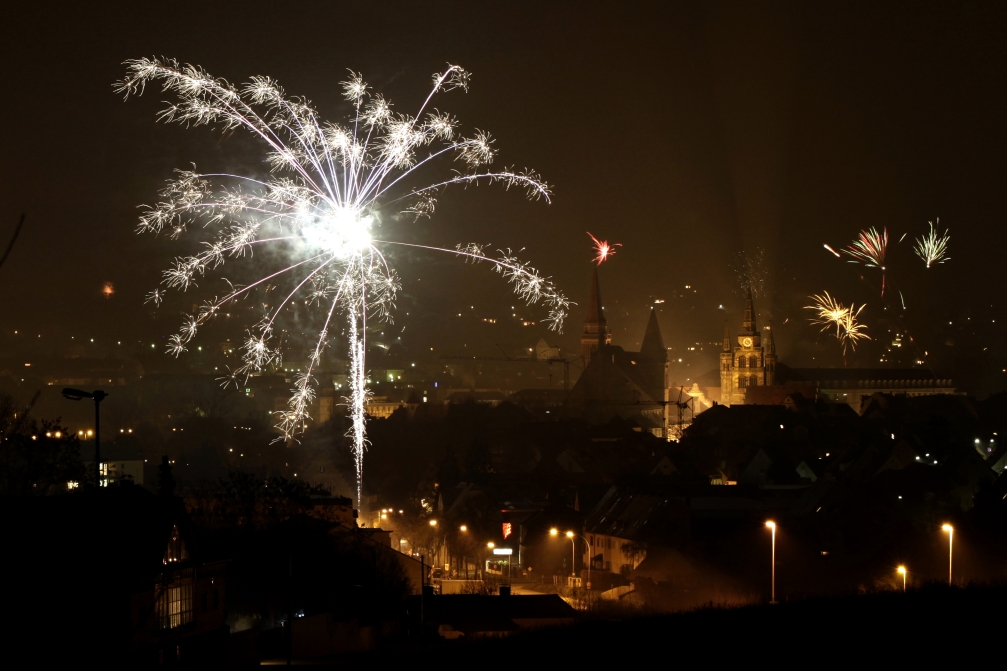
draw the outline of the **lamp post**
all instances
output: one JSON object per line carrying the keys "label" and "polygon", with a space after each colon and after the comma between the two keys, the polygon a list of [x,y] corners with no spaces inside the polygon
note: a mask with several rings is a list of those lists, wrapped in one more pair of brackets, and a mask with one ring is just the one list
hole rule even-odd
{"label": "lamp post", "polygon": [[[443,562],[442,549],[443,543],[440,543],[437,548],[434,560],[439,566],[443,566]],[[429,519],[429,524],[435,531],[438,524],[438,519]],[[435,541],[437,538],[435,535]]]}
{"label": "lamp post", "polygon": [[775,543],[776,523],[772,521],[766,521],[765,526],[771,529],[772,539],[772,549],[771,558],[772,562],[771,573],[771,599],[770,604],[777,604],[775,597]]}
{"label": "lamp post", "polygon": [[949,524],[943,524],[942,530],[949,533],[949,586],[953,585],[952,584],[953,549],[953,536],[954,528]]}
{"label": "lamp post", "polygon": [[902,575],[903,579],[904,587],[904,594],[906,591],[906,579],[907,571],[904,565],[897,568],[897,572]]}
{"label": "lamp post", "polygon": [[585,543],[588,553],[587,572],[588,570],[587,579],[587,588],[590,589],[591,585],[591,571],[592,555],[593,553],[591,544],[585,536],[577,534],[569,530],[565,535],[572,540],[576,537],[581,538]]}
{"label": "lamp post", "polygon": [[94,400],[95,414],[95,484],[97,488],[101,486],[100,436],[100,402],[106,398],[107,394],[101,390],[97,390],[91,393],[71,388],[64,388],[61,395],[70,400],[78,401],[84,398],[88,398]]}

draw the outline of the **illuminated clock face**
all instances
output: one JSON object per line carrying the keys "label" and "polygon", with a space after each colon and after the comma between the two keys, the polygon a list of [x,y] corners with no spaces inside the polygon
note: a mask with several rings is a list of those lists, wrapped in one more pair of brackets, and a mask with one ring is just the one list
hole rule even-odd
{"label": "illuminated clock face", "polygon": [[753,339],[749,337],[745,337],[742,342],[745,347],[751,347],[753,343]]}

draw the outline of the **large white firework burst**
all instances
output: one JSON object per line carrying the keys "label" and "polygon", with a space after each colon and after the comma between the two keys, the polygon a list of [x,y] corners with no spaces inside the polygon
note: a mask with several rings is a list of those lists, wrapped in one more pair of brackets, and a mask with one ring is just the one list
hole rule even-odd
{"label": "large white firework burst", "polygon": [[[229,304],[252,290],[288,286],[287,297],[266,309],[260,322],[250,329],[243,345],[243,365],[234,372],[239,378],[281,363],[281,312],[293,302],[304,301],[316,307],[320,324],[304,370],[295,379],[287,411],[279,412],[277,427],[288,440],[302,430],[317,389],[313,378],[326,348],[339,332],[336,319],[344,320],[351,386],[347,402],[360,501],[363,457],[367,443],[365,431],[366,380],[365,341],[368,319],[389,319],[400,282],[381,250],[393,245],[434,249],[493,264],[527,303],[544,302],[551,328],[560,330],[570,302],[551,282],[507,250],[491,257],[482,245],[470,244],[447,250],[376,237],[384,212],[386,221],[404,214],[413,218],[432,216],[438,192],[453,184],[501,183],[505,188],[520,187],[530,199],[550,199],[549,187],[534,170],[488,169],[496,153],[492,136],[480,130],[462,137],[456,118],[429,107],[437,93],[468,88],[469,73],[454,64],[433,76],[433,88],[415,115],[398,114],[353,71],[341,90],[352,110],[344,124],[323,122],[308,99],[289,95],[271,78],[257,75],[240,87],[210,75],[203,68],[161,58],[127,60],[127,76],[114,87],[125,96],[142,94],[147,84],[156,82],[177,97],[159,116],[188,126],[213,125],[224,131],[247,130],[266,144],[268,168],[263,177],[182,170],[161,192],[162,201],[143,210],[137,232],[166,233],[174,240],[193,227],[203,235],[201,253],[177,258],[148,299],[159,305],[166,289],[186,290],[229,260],[251,261],[253,251],[264,247],[272,253],[254,257],[256,280],[206,301],[195,313],[186,316],[167,348],[175,355],[181,354],[200,328]],[[452,161],[455,167],[448,177],[417,187],[416,172],[437,162]]]}

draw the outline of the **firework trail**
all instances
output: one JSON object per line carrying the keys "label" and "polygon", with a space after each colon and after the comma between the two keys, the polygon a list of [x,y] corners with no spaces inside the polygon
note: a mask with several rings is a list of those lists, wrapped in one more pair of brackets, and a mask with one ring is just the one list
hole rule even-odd
{"label": "firework trail", "polygon": [[[914,248],[915,253],[925,262],[928,269],[934,264],[943,263],[950,258],[946,256],[948,244],[950,238],[949,231],[945,231],[942,236],[937,229],[936,230],[933,222],[929,222],[930,229],[928,234],[916,240],[916,244]],[[939,217],[937,223],[939,226]]]}
{"label": "firework trail", "polygon": [[587,233],[594,244],[594,248],[595,256],[591,260],[599,266],[611,256],[616,253],[615,247],[622,246],[621,243],[611,244],[606,241],[600,241],[588,231]]}
{"label": "firework trail", "polygon": [[[448,186],[495,183],[524,190],[528,198],[549,200],[549,187],[534,170],[488,169],[496,153],[492,136],[478,129],[469,137],[459,135],[457,118],[429,107],[436,93],[468,88],[469,73],[455,65],[433,76],[433,88],[414,116],[398,113],[354,72],[341,87],[353,111],[345,124],[323,122],[307,99],[287,95],[273,79],[258,75],[239,88],[192,65],[180,65],[175,60],[143,58],[127,61],[127,76],[113,88],[127,97],[142,94],[147,84],[157,83],[178,98],[160,113],[160,119],[190,126],[214,125],[226,133],[242,128],[266,144],[270,174],[263,178],[182,170],[161,192],[161,200],[143,211],[137,231],[180,237],[191,227],[205,232],[200,254],[178,258],[163,275],[162,288],[148,294],[148,301],[160,305],[167,289],[186,290],[227,261],[250,259],[255,251],[269,252],[256,261],[256,280],[244,286],[231,285],[223,295],[205,301],[170,339],[169,352],[178,356],[199,330],[228,304],[256,289],[268,290],[279,282],[289,282],[289,294],[266,310],[258,324],[248,330],[242,349],[243,365],[231,373],[237,379],[282,363],[280,314],[299,303],[317,311],[321,323],[305,371],[296,376],[287,410],[277,413],[279,429],[287,440],[302,432],[316,391],[313,376],[340,320],[344,320],[350,366],[349,429],[356,464],[358,502],[362,492],[362,461],[367,444],[364,412],[369,393],[366,387],[365,342],[368,319],[389,320],[400,281],[382,251],[401,242],[377,237],[385,207],[398,206],[388,219],[405,212],[414,218],[432,216],[438,193]],[[542,302],[548,308],[550,327],[560,331],[569,306],[567,298],[545,277],[507,251],[491,257],[479,245],[440,250],[473,261],[488,261],[512,284],[515,292],[528,303]],[[420,187],[412,180],[420,169],[447,161],[459,166],[449,176]]]}
{"label": "firework trail", "polygon": [[842,251],[854,259],[851,263],[861,263],[868,267],[875,267],[880,269],[882,273],[882,289],[881,293],[883,297],[885,292],[886,274],[885,259],[888,243],[888,233],[886,228],[880,233],[872,226],[870,229],[861,231],[859,238]]}
{"label": "firework trail", "polygon": [[855,352],[856,343],[860,340],[871,338],[864,332],[867,327],[858,321],[859,314],[867,305],[857,308],[855,303],[847,307],[835,300],[826,290],[822,295],[814,295],[810,297],[814,303],[804,308],[817,311],[818,315],[810,320],[812,324],[823,326],[821,332],[829,331],[834,324],[836,328],[836,337],[842,345],[844,357],[848,346]]}

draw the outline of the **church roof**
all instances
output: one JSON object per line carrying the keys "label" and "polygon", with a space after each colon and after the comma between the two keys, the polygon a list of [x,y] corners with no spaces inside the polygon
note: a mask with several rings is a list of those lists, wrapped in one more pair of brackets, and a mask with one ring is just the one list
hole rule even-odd
{"label": "church roof", "polygon": [[635,417],[649,411],[661,411],[661,405],[639,386],[619,363],[626,355],[621,348],[614,346],[605,346],[598,356],[592,358],[589,364],[575,384],[566,402],[566,408],[591,415]]}
{"label": "church roof", "polygon": [[655,309],[652,307],[646,328],[640,351],[641,356],[660,361],[666,360],[667,356],[667,350],[664,343],[657,318]]}

